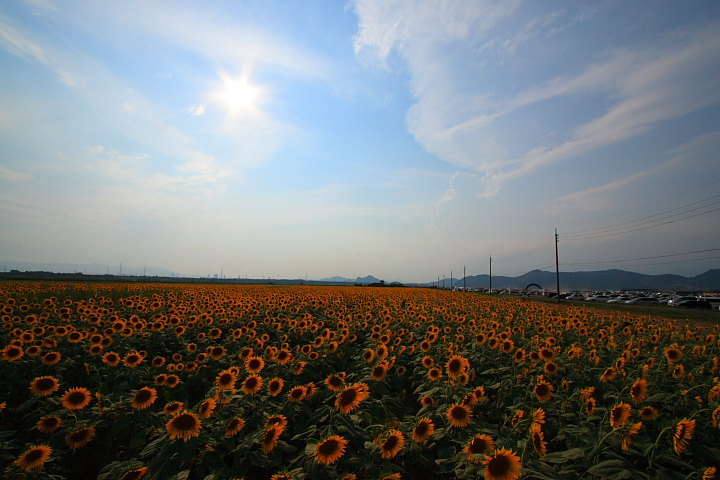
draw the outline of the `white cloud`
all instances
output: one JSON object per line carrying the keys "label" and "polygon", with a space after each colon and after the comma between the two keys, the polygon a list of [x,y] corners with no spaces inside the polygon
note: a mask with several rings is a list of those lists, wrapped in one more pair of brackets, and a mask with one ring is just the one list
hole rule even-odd
{"label": "white cloud", "polygon": [[199,116],[205,114],[205,110],[206,106],[204,105],[195,105],[197,106],[192,106],[184,109],[185,113],[189,113],[193,116]]}
{"label": "white cloud", "polygon": [[32,179],[32,175],[11,170],[1,165],[0,166],[0,179],[7,181],[14,182],[20,182],[27,181]]}
{"label": "white cloud", "polygon": [[[638,49],[627,48],[597,53],[581,74],[560,76],[508,95],[513,89],[488,88],[481,79],[491,51],[514,54],[522,44],[547,37],[554,27],[554,35],[595,15],[595,10],[582,12],[564,26],[555,26],[566,12],[559,11],[537,16],[513,31],[508,25],[520,18],[519,2],[484,2],[456,0],[447,2],[359,0],[355,3],[360,25],[354,45],[358,58],[366,58],[369,52],[382,64],[388,65],[394,51],[399,54],[410,75],[410,87],[415,103],[407,112],[406,122],[409,131],[426,150],[452,165],[475,172],[487,172],[485,194],[494,195],[504,182],[532,174],[549,166],[575,158],[593,149],[627,140],[647,132],[660,122],[681,117],[720,102],[717,80],[720,76],[716,59],[720,57],[720,25],[716,22],[704,27],[672,32],[658,47]],[[582,100],[596,96],[604,98],[607,109],[601,112],[594,105],[595,118],[572,130],[559,131],[551,142],[540,136],[528,150],[511,153],[510,146],[517,132],[505,132],[505,137],[499,137],[498,119],[553,98],[569,96]],[[526,83],[510,78],[509,83],[521,85]]]}
{"label": "white cloud", "polygon": [[[617,92],[612,96],[618,100],[605,114],[577,128],[571,139],[557,146],[543,145],[512,162],[519,164],[519,168],[494,175],[488,186],[488,194],[494,193],[504,181],[521,177],[535,172],[542,168],[568,160],[595,148],[620,142],[647,132],[660,122],[683,116],[695,111],[720,103],[720,90],[716,82],[720,75],[720,69],[715,59],[720,57],[720,24],[716,23],[692,36],[680,45],[651,52],[620,53],[601,68],[592,68],[601,75],[583,75],[567,82],[559,82],[554,92],[582,91],[583,87],[593,91],[603,84],[607,85],[606,79],[615,78]],[[626,72],[615,76],[606,76],[611,71]],[[545,98],[545,93],[534,96],[539,99]]]}
{"label": "white cloud", "polygon": [[614,205],[619,201],[617,191],[645,178],[660,174],[677,167],[682,169],[678,174],[683,175],[690,171],[699,173],[704,165],[711,166],[717,161],[717,153],[720,149],[720,130],[702,135],[666,153],[670,158],[651,168],[627,175],[611,182],[548,201],[544,206],[545,213],[559,213],[565,210],[598,211]]}
{"label": "white cloud", "polygon": [[5,21],[0,18],[0,47],[12,54],[27,60],[29,56],[46,65],[50,65],[42,49],[34,42],[28,39],[25,35]]}
{"label": "white cloud", "polygon": [[74,87],[81,83],[82,78],[64,67],[56,55],[49,53],[35,41],[30,39],[28,34],[23,32],[11,25],[0,17],[0,47],[4,49],[10,53],[26,60],[33,59],[51,68],[57,75],[59,80],[69,86]]}

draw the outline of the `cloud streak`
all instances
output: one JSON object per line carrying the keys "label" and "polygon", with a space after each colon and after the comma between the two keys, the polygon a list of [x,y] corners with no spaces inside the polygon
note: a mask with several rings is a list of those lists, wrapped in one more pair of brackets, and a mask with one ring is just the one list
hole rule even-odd
{"label": "cloud streak", "polygon": [[[720,103],[720,91],[717,87],[720,70],[715,59],[720,57],[720,24],[716,22],[699,29],[673,32],[667,36],[663,46],[654,48],[622,48],[604,52],[579,74],[557,76],[510,96],[501,94],[502,89],[484,90],[482,81],[461,83],[458,72],[465,70],[483,78],[484,65],[491,59],[487,46],[497,26],[516,17],[518,3],[468,2],[384,2],[366,0],[355,3],[360,20],[354,48],[359,56],[371,50],[380,62],[387,63],[396,51],[409,70],[414,104],[408,111],[406,121],[408,129],[425,149],[454,166],[476,172],[492,172],[486,178],[485,196],[495,195],[505,182],[519,179],[601,147],[615,144],[646,133],[656,125]],[[556,144],[538,138],[534,147],[519,155],[513,155],[507,141],[501,139],[499,120],[512,115],[518,116],[532,106],[562,97],[585,98],[603,96],[609,107],[587,123],[559,134],[566,139]],[[549,36],[556,36],[571,26],[590,18],[595,12],[585,12],[560,29],[555,23],[565,12],[557,11],[539,15],[522,26],[502,45],[506,54],[515,55],[520,45]],[[475,47],[484,41],[484,47]]]}

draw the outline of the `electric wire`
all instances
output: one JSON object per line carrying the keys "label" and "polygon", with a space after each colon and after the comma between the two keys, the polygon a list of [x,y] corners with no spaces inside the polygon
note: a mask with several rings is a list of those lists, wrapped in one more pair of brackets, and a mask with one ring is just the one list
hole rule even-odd
{"label": "electric wire", "polygon": [[[720,206],[718,208],[686,217],[661,223],[644,227],[612,233],[593,235],[586,236],[582,237],[572,238],[563,238],[566,240],[571,241],[584,240],[612,236],[644,230],[672,223],[678,222],[692,218],[710,213],[720,210]],[[663,219],[659,219],[655,221],[665,220]],[[671,216],[665,218],[671,218]]]}
{"label": "electric wire", "polygon": [[602,264],[617,263],[631,261],[645,260],[650,259],[665,258],[685,255],[689,255],[699,253],[703,253],[715,251],[720,251],[720,248],[715,248],[713,249],[708,249],[696,251],[664,255],[653,256],[636,258],[630,259],[614,260],[597,262],[586,262],[564,263],[559,264],[562,265],[567,266],[574,265],[587,265]]}
{"label": "electric wire", "polygon": [[[680,263],[687,263],[696,261],[700,261],[713,259],[720,258],[720,255],[716,256],[706,257],[694,259],[681,260],[665,262],[648,263],[636,264],[626,264],[621,266],[626,267],[633,267],[631,266],[639,267],[659,265],[675,264]],[[560,264],[560,266],[566,265],[568,264]]]}
{"label": "electric wire", "polygon": [[[600,228],[583,231],[565,233],[564,236],[572,236],[596,233],[605,233],[601,231],[609,230],[610,231],[616,227],[622,227],[620,226],[631,224],[655,217],[661,216],[674,211],[682,209],[720,197],[720,195],[711,197],[695,202],[663,212],[634,220]],[[682,212],[665,217],[663,218],[668,218],[704,208],[720,203],[720,200],[712,203]],[[656,219],[646,223],[662,220],[662,219]],[[630,225],[633,226],[637,226],[645,223],[641,223],[636,225]]]}
{"label": "electric wire", "polygon": [[679,197],[688,193],[691,193],[707,186],[720,182],[720,178],[694,188],[656,201],[648,204],[618,213],[607,217],[578,224],[571,225],[561,228],[568,229],[583,226],[624,215],[632,212],[646,208],[650,206],[658,204],[671,199]]}

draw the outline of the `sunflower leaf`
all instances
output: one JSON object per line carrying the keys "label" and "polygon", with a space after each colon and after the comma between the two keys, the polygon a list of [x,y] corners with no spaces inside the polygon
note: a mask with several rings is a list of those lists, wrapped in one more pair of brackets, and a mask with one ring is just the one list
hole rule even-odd
{"label": "sunflower leaf", "polygon": [[554,464],[562,463],[584,457],[584,450],[580,448],[574,448],[569,450],[561,452],[553,452],[545,455],[544,460],[547,463],[556,463]]}

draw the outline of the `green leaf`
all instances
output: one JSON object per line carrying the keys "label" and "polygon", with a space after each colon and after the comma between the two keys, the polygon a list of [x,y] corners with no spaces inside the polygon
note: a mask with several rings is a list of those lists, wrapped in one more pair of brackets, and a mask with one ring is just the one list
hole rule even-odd
{"label": "green leaf", "polygon": [[657,393],[647,398],[645,401],[650,403],[655,402],[662,402],[666,400],[669,396],[667,393]]}
{"label": "green leaf", "polygon": [[607,460],[595,465],[588,469],[587,473],[594,475],[600,476],[602,478],[610,478],[610,476],[614,475],[621,471],[626,470],[626,463],[621,460],[611,459],[613,460]]}
{"label": "green leaf", "polygon": [[561,452],[556,452],[550,453],[545,456],[543,460],[547,463],[553,463],[555,464],[562,463],[584,457],[584,450],[580,448],[574,448],[569,450]]}

